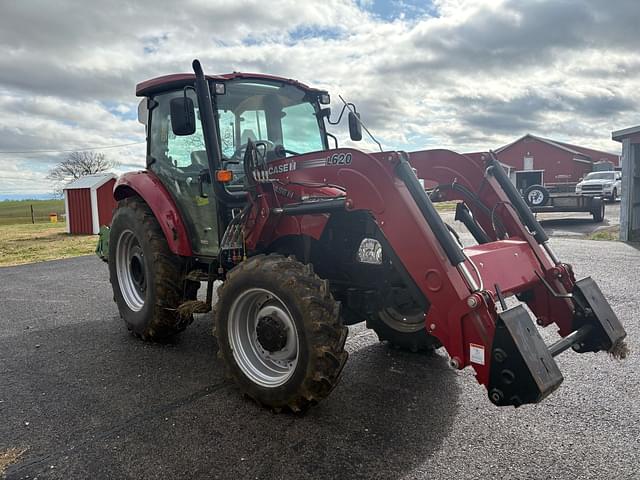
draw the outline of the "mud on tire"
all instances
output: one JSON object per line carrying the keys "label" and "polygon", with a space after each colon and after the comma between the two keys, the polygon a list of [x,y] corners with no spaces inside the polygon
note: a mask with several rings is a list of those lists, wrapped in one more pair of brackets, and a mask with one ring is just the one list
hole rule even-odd
{"label": "mud on tire", "polygon": [[186,268],[186,260],[170,251],[161,228],[152,212],[146,203],[137,197],[131,197],[120,201],[115,211],[110,232],[109,253],[109,270],[114,296],[120,315],[131,332],[146,340],[158,340],[165,339],[182,331],[193,321],[193,315],[179,316],[175,310],[183,301],[196,299],[199,282],[185,280]]}
{"label": "mud on tire", "polygon": [[311,266],[278,254],[253,256],[230,271],[219,290],[214,321],[214,331],[219,347],[219,353],[229,373],[245,394],[261,404],[275,410],[288,409],[295,412],[302,411],[326,397],[335,386],[347,358],[344,346],[348,331],[341,323],[339,304],[331,295],[328,283],[315,275]]}

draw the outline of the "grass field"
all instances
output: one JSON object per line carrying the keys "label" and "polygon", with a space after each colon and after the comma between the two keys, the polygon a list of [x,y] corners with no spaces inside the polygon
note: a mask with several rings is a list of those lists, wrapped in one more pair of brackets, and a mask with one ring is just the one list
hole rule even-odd
{"label": "grass field", "polygon": [[34,224],[0,225],[0,266],[16,265],[71,257],[93,253],[97,243],[97,235],[70,235],[66,233],[65,223],[40,223]]}
{"label": "grass field", "polygon": [[[65,258],[94,253],[97,241],[97,236],[89,235],[79,236],[66,234],[64,221],[54,224],[49,223],[49,214],[55,212],[60,220],[64,217],[64,200],[25,200],[23,201],[0,201],[0,266],[10,266],[49,260]],[[456,202],[439,202],[434,204],[438,211],[446,211],[455,209]],[[36,224],[31,224],[30,205],[33,205]]]}
{"label": "grass field", "polygon": [[30,207],[32,204],[34,211],[34,215],[36,223],[49,222],[49,213],[57,213],[59,220],[65,212],[64,205],[64,200],[59,200],[33,200],[11,201],[0,201],[0,225],[21,224],[31,223],[31,216]]}
{"label": "grass field", "polygon": [[444,202],[436,202],[435,201],[434,206],[437,211],[452,211],[456,209],[456,206],[458,202],[454,201],[446,201]]}

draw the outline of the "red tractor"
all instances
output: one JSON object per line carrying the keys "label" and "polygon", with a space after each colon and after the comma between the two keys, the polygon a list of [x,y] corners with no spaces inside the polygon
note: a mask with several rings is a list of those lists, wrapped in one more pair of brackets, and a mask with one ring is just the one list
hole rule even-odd
{"label": "red tractor", "polygon": [[[492,153],[475,159],[445,150],[368,153],[338,146],[336,138],[327,131],[330,114],[328,93],[289,79],[266,75],[237,73],[205,77],[198,61],[193,62],[194,74],[176,74],[145,81],[137,86],[137,95],[143,97],[138,113],[147,135],[147,170],[123,175],[113,190],[117,204],[108,238],[108,263],[115,301],[128,328],[143,339],[160,340],[184,330],[193,321],[193,313],[211,310],[214,280],[222,281],[214,311],[214,330],[222,359],[242,391],[266,407],[301,411],[327,396],[335,386],[348,356],[344,349],[348,325],[363,321],[383,340],[412,351],[445,348],[455,369],[472,366],[494,405],[518,405],[540,402],[564,380],[553,357],[571,346],[577,353],[607,351],[623,356],[625,331],[592,278],[576,280],[571,266],[555,257],[546,235]],[[464,248],[457,234],[441,219],[432,202],[458,201],[456,215],[476,241]],[[561,339],[547,347],[528,311],[532,311],[540,327],[557,324]],[[354,107],[347,103],[351,139],[360,140],[362,126]],[[208,281],[206,302],[196,300],[200,281]]]}

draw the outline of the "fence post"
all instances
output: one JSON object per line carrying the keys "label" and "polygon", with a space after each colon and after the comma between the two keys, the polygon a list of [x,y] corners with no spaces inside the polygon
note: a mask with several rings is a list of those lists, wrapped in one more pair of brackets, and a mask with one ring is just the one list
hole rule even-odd
{"label": "fence post", "polygon": [[32,224],[35,224],[34,213],[33,205],[31,203],[30,208]]}

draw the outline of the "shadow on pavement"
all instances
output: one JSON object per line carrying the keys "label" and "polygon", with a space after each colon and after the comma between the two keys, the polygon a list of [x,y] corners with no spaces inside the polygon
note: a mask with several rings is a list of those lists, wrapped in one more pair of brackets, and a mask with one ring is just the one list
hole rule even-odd
{"label": "shadow on pavement", "polygon": [[224,380],[220,362],[215,359],[215,346],[208,321],[195,322],[174,345],[148,345],[129,336],[118,319],[57,328],[0,340],[3,381],[2,424],[0,428],[0,448],[28,447],[26,455],[7,471],[7,478],[103,478],[395,478],[424,463],[448,435],[458,410],[459,382],[443,357],[417,355],[394,351],[379,343],[365,345],[350,356],[341,382],[329,398],[303,416],[274,414],[242,398],[235,386]]}
{"label": "shadow on pavement", "polygon": [[539,223],[549,235],[573,236],[571,235],[582,236],[589,235],[600,229],[608,227],[612,224],[605,218],[603,222],[595,223],[591,217],[579,218],[570,217],[568,218],[562,218],[542,219],[538,218]]}

